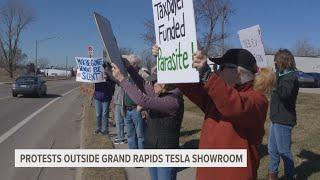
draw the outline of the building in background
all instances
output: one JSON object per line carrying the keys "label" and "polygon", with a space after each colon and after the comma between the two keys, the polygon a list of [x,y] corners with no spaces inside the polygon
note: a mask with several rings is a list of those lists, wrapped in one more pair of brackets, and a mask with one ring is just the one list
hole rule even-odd
{"label": "building in background", "polygon": [[[293,57],[295,58],[296,66],[298,70],[307,73],[320,73],[320,57]],[[267,61],[269,66],[274,68],[275,67],[274,62],[274,55],[266,55]],[[208,63],[212,70],[214,69],[215,64],[212,62],[208,60]]]}
{"label": "building in background", "polygon": [[40,72],[43,73],[44,76],[65,76],[70,77],[74,75],[73,70],[73,68],[67,68],[69,69],[63,68],[62,68],[51,66],[53,67],[49,68],[41,69]]}

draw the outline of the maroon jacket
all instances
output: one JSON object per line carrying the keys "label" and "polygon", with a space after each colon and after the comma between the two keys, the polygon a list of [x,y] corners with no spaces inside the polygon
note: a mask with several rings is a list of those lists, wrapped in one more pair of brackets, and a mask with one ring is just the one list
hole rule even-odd
{"label": "maroon jacket", "polygon": [[180,90],[205,113],[205,120],[203,124],[201,134],[199,146],[200,149],[247,149],[247,168],[197,168],[197,180],[232,180],[236,179],[239,180],[256,179],[260,159],[258,153],[258,145],[260,145],[265,132],[264,129],[264,123],[266,118],[268,106],[268,100],[263,94],[257,91],[253,90],[252,83],[249,83],[241,87],[235,88],[229,86],[214,73],[205,85],[197,84],[189,84],[179,85]]}

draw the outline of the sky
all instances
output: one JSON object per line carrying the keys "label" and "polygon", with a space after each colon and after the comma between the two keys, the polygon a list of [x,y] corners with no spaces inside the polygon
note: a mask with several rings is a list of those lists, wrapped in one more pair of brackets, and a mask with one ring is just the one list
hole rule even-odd
{"label": "sky", "polygon": [[[75,62],[74,57],[87,56],[87,47],[91,44],[94,48],[94,57],[101,57],[103,44],[94,21],[93,14],[94,10],[110,20],[115,35],[119,46],[131,48],[136,51],[149,48],[145,44],[140,35],[144,30],[143,23],[144,19],[153,19],[152,4],[152,0],[22,0],[34,9],[36,14],[36,21],[29,25],[22,35],[20,48],[27,54],[30,63],[35,60],[35,41],[53,37],[57,37],[38,44],[38,58],[47,58],[51,65],[65,65],[67,58],[69,66],[75,66]],[[237,31],[254,25],[260,25],[263,35],[263,40],[265,47],[274,49],[283,48],[292,48],[297,40],[305,39],[318,48],[320,47],[320,12],[319,14],[320,1],[316,0],[300,1],[302,0],[270,0],[266,1],[248,0],[230,0],[233,8],[235,12],[230,18],[225,28],[230,37],[225,42],[235,47],[240,47]],[[7,0],[0,0],[0,4],[4,3]]]}

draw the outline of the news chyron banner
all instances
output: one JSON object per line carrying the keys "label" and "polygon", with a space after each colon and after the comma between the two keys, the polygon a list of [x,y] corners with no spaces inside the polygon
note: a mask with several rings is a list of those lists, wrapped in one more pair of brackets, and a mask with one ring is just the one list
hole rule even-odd
{"label": "news chyron banner", "polygon": [[159,83],[186,83],[199,82],[199,75],[195,68],[192,68],[192,57],[197,49],[197,44],[195,20],[194,14],[193,1],[189,0],[174,0],[170,1],[164,0],[152,0],[154,19],[156,43],[160,47],[159,54],[157,58],[157,74]]}
{"label": "news chyron banner", "polygon": [[15,167],[247,167],[247,149],[168,149],[145,149],[141,150],[129,149],[15,149]]}

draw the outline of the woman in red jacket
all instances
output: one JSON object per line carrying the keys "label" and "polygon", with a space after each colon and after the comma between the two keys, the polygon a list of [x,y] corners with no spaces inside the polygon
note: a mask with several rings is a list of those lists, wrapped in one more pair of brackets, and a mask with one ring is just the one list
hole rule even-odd
{"label": "woman in red jacket", "polygon": [[[223,179],[238,180],[256,179],[260,159],[258,153],[258,147],[261,143],[264,135],[264,123],[266,118],[268,106],[268,101],[265,94],[272,89],[275,79],[272,69],[267,68],[263,68],[258,72],[255,58],[249,51],[242,49],[230,49],[221,58],[215,59],[210,59],[221,67],[217,72],[211,73],[207,64],[207,58],[198,50],[193,59],[193,67],[199,71],[201,83],[185,84],[179,84],[178,86],[181,91],[205,113],[205,120],[202,127],[199,148],[204,149],[247,149],[247,168],[197,168],[197,179],[200,180],[212,179],[219,180]],[[158,47],[154,45],[153,52],[157,56]]]}

